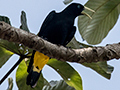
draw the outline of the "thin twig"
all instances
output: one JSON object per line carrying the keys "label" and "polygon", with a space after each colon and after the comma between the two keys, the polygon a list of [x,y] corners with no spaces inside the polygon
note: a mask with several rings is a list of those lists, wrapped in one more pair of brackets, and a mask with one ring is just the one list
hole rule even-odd
{"label": "thin twig", "polygon": [[0,86],[3,82],[11,73],[20,63],[26,56],[24,55],[23,54],[20,58],[14,65],[6,74],[7,75],[3,75],[5,76],[0,80]]}

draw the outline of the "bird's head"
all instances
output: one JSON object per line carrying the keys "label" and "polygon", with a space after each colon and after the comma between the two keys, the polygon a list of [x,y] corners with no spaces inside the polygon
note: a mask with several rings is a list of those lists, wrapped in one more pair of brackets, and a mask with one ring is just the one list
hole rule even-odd
{"label": "bird's head", "polygon": [[82,14],[80,13],[84,10],[84,6],[78,3],[73,3],[69,5],[66,9],[67,10],[76,16],[78,16]]}
{"label": "bird's head", "polygon": [[89,15],[85,12],[83,11],[86,9],[90,11],[95,12],[95,11],[89,8],[78,3],[74,3],[70,4],[67,8],[71,11],[72,11],[72,12],[75,16],[84,15],[89,16],[87,17],[91,18],[90,15]]}

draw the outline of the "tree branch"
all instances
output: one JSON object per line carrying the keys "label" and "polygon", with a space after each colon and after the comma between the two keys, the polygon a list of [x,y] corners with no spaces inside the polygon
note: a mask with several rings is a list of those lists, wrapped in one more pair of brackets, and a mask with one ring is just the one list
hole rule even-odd
{"label": "tree branch", "polygon": [[77,63],[92,62],[103,61],[107,61],[115,58],[118,59],[120,58],[120,43],[116,44],[111,44],[107,45],[104,47],[93,47],[92,49],[92,47],[81,49],[74,49],[64,48],[66,47],[56,45],[49,42],[45,40],[44,40],[36,35],[25,31],[24,30],[12,27],[8,24],[4,22],[0,22],[0,38],[3,39],[13,42],[25,45],[26,46],[33,49],[45,54],[46,55],[52,58],[55,58],[62,61],[77,62]]}

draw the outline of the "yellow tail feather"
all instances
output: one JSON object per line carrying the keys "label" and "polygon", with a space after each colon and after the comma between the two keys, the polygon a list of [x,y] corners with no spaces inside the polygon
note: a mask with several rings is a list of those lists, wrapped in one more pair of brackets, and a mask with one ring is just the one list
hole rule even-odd
{"label": "yellow tail feather", "polygon": [[33,70],[34,71],[35,71],[39,73],[47,62],[48,62],[49,58],[48,56],[44,55],[44,54],[37,51],[36,51],[34,55],[34,60],[33,67],[34,65]]}

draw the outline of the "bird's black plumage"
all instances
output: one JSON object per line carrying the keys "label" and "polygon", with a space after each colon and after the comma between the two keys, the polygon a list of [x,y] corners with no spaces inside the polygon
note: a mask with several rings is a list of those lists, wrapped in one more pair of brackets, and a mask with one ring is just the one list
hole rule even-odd
{"label": "bird's black plumage", "polygon": [[75,33],[76,29],[76,27],[74,25],[74,21],[77,16],[81,15],[81,11],[82,12],[84,8],[81,4],[73,3],[71,4],[61,12],[60,13],[56,13],[55,11],[50,12],[49,15],[48,15],[43,23],[39,33],[38,36],[45,38],[50,42],[55,44],[59,44],[65,46],[73,37]]}
{"label": "bird's black plumage", "polygon": [[[42,38],[47,40],[48,41],[52,43],[61,45],[66,46],[71,40],[74,36],[76,29],[76,27],[74,25],[74,21],[77,16],[82,15],[81,13],[84,9],[84,6],[80,4],[76,3],[73,3],[71,4],[65,8],[62,12],[58,13],[57,13],[54,11],[50,12],[49,14],[44,21],[42,25],[39,34],[38,32],[38,36],[42,37]],[[32,68],[32,65],[34,61],[33,58],[34,60],[34,55],[36,51],[33,51],[33,55],[32,56],[29,64],[28,71],[29,74],[27,78],[27,84],[32,86],[35,85],[36,81],[37,83],[38,78],[40,75],[40,73],[33,72]],[[36,76],[35,77],[31,75],[34,75],[34,74],[33,73],[37,74],[38,76],[35,75]],[[37,77],[37,79],[35,78]]]}

